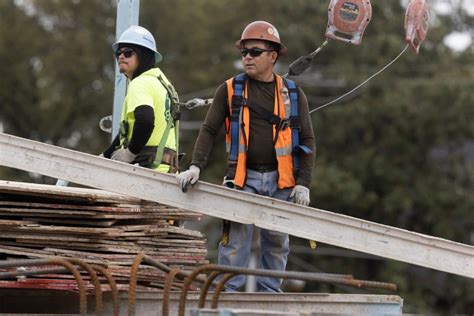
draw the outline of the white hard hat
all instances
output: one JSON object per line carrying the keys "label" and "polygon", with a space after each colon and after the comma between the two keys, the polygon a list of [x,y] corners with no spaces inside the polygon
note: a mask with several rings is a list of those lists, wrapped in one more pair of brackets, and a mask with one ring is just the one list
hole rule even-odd
{"label": "white hard hat", "polygon": [[112,48],[114,52],[118,50],[119,44],[133,44],[141,46],[149,49],[154,52],[155,58],[155,63],[159,63],[162,59],[162,55],[157,51],[156,47],[156,43],[154,38],[152,34],[146,29],[140,26],[132,26],[124,31],[121,35],[118,41],[113,44]]}

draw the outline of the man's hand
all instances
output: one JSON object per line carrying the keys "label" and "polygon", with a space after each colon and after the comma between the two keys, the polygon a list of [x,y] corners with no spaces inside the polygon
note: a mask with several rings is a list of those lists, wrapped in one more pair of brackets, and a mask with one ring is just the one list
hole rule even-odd
{"label": "man's hand", "polygon": [[134,161],[137,155],[133,153],[127,148],[123,149],[123,148],[117,150],[112,153],[111,158],[113,160],[119,161],[127,163],[130,163]]}
{"label": "man's hand", "polygon": [[194,184],[198,181],[200,173],[200,169],[197,166],[191,165],[188,170],[182,172],[176,176],[178,184],[180,185],[183,192],[187,192],[188,186]]}
{"label": "man's hand", "polygon": [[304,186],[300,185],[296,185],[290,195],[290,198],[294,198],[294,202],[301,205],[308,206],[310,202],[310,190]]}

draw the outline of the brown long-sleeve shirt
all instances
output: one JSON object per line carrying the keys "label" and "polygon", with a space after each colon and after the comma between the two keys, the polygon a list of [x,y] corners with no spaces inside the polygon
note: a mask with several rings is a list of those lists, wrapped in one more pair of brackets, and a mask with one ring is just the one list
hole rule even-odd
{"label": "brown long-sleeve shirt", "polygon": [[[208,111],[204,122],[201,128],[195,145],[191,164],[203,169],[207,163],[209,157],[211,153],[214,141],[226,118],[230,116],[227,100],[228,100],[226,83],[222,83],[216,90],[213,101]],[[248,140],[247,165],[277,165],[276,155],[273,144],[273,128],[271,124],[257,113],[251,110],[250,113],[250,130]],[[314,165],[315,155],[315,144],[313,130],[306,96],[302,90],[298,87],[298,98],[299,106],[300,124],[301,128],[299,134],[300,144],[305,145],[311,149],[313,153],[300,155],[300,169],[296,184],[303,185],[309,188],[311,183],[311,173]],[[262,82],[249,78],[248,85],[248,103],[256,103],[273,113],[274,105],[275,81],[271,82]]]}

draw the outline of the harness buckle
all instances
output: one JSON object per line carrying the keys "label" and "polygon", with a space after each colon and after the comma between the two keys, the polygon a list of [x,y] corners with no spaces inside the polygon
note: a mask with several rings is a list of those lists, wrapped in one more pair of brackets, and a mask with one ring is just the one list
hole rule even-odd
{"label": "harness buckle", "polygon": [[284,119],[280,120],[278,128],[283,131],[284,130],[288,127],[290,126],[290,119]]}

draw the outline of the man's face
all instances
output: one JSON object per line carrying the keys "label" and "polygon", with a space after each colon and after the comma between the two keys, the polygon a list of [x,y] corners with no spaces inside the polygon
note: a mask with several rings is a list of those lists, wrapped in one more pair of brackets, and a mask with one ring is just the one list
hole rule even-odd
{"label": "man's face", "polygon": [[125,46],[120,48],[119,48],[115,54],[119,68],[120,73],[121,73],[125,74],[128,78],[132,78],[132,76],[134,72],[137,68],[139,64],[137,55],[134,49]]}
{"label": "man's face", "polygon": [[241,51],[242,59],[242,63],[246,73],[252,78],[257,80],[264,81],[268,81],[273,80],[273,67],[275,62],[278,55],[277,52],[268,47],[265,42],[258,40],[248,40],[243,43]]}

